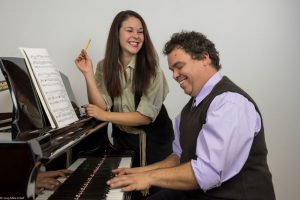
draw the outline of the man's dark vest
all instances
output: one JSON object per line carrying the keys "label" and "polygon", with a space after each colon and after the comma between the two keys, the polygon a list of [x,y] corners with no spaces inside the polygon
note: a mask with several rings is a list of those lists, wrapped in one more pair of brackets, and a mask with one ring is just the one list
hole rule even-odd
{"label": "man's dark vest", "polygon": [[[264,128],[262,122],[261,129],[254,139],[249,156],[245,164],[239,173],[225,182],[223,182],[221,186],[209,190],[205,192],[200,189],[186,192],[190,196],[197,197],[204,200],[219,199],[253,200],[274,200],[275,196],[272,182],[272,178],[267,163],[267,151],[264,134]],[[226,77],[223,77],[221,81],[216,85],[208,96],[196,107],[192,109],[192,99],[186,104],[181,113],[180,132],[180,143],[183,151],[181,157],[181,163],[189,162],[191,159],[195,159],[197,158],[195,154],[196,150],[197,140],[199,133],[202,128],[202,125],[206,123],[207,110],[215,97],[225,92],[234,92],[242,95],[254,104],[256,111],[261,115],[257,106],[250,96]]]}

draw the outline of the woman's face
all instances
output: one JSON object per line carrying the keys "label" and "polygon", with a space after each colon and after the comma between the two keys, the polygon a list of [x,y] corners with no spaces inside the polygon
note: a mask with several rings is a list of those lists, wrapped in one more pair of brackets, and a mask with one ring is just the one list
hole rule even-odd
{"label": "woman's face", "polygon": [[122,51],[123,56],[132,56],[138,53],[142,46],[144,41],[144,37],[143,28],[141,21],[137,18],[133,17],[129,17],[124,21],[123,22],[120,28],[119,33],[119,40]]}

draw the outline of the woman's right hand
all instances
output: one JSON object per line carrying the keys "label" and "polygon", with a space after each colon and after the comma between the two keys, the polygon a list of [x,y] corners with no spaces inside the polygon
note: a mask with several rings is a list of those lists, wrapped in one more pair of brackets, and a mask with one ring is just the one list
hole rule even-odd
{"label": "woman's right hand", "polygon": [[75,60],[75,63],[80,71],[85,75],[89,74],[93,74],[93,67],[92,62],[86,51],[87,50],[82,49],[81,53],[79,55]]}

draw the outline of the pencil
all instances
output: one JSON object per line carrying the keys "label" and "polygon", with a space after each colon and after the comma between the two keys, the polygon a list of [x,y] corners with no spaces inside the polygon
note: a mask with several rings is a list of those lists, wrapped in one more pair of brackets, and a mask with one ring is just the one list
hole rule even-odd
{"label": "pencil", "polygon": [[91,40],[90,38],[85,48],[86,52],[90,44]]}

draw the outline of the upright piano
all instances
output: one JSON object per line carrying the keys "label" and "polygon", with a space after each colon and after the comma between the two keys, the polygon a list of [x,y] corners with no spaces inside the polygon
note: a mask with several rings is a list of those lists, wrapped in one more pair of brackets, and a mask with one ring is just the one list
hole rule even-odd
{"label": "upright piano", "polygon": [[[112,176],[111,170],[120,166],[131,167],[131,162],[132,152],[115,149],[108,139],[107,130],[108,123],[80,114],[79,109],[73,101],[72,104],[79,120],[62,128],[51,128],[50,124],[42,107],[31,79],[24,58],[2,57],[0,60],[0,68],[8,84],[12,100],[13,107],[11,123],[11,135],[12,141],[0,141],[0,159],[5,162],[0,165],[0,197],[27,199],[126,199],[130,199],[130,195],[117,191],[110,191],[105,182]],[[49,170],[53,170],[68,167],[76,171],[65,181],[55,192],[48,192],[48,196],[44,194],[37,196],[34,192],[34,184],[36,176],[41,166]],[[19,174],[15,177],[13,174]]]}

